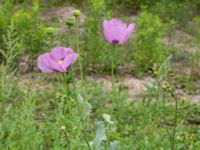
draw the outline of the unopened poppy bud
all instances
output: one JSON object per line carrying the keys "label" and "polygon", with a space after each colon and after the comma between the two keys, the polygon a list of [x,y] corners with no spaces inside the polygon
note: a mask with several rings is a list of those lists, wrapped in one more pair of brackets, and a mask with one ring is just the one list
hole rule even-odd
{"label": "unopened poppy bud", "polygon": [[68,27],[70,27],[74,25],[75,23],[75,19],[73,17],[69,17],[71,18],[68,18],[65,22]]}
{"label": "unopened poppy bud", "polygon": [[47,33],[52,35],[53,34],[56,32],[56,29],[52,27],[47,27],[46,30]]}
{"label": "unopened poppy bud", "polygon": [[72,11],[73,16],[77,17],[80,16],[80,10],[76,10]]}

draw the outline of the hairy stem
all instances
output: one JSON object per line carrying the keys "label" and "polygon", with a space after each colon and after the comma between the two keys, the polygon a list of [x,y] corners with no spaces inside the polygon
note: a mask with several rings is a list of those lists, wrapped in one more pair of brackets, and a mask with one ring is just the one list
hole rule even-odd
{"label": "hairy stem", "polygon": [[[164,123],[166,123],[167,122],[166,113],[165,97],[166,97],[165,92],[163,89],[161,83],[157,80],[159,79],[155,79],[156,82],[158,86],[162,92],[163,104],[163,115]],[[172,141],[172,134],[171,136],[170,132],[167,127],[165,128],[167,133],[169,137],[170,142],[171,146],[173,142]]]}
{"label": "hairy stem", "polygon": [[64,85],[63,91],[66,97],[65,102],[67,106],[68,112],[69,110],[69,114],[70,116],[72,111],[71,108],[70,94],[69,89],[69,83],[67,82],[69,82],[67,77],[67,73],[63,73],[62,75],[61,73],[61,82],[65,84]]}
{"label": "hairy stem", "polygon": [[66,46],[69,47],[70,47],[70,36],[69,38],[70,34],[70,27],[68,27],[67,30],[67,42]]}
{"label": "hairy stem", "polygon": [[178,99],[176,95],[173,91],[170,91],[170,94],[171,92],[173,99],[174,97],[175,103],[174,117],[173,124],[173,128],[172,139],[171,150],[174,150],[175,148],[175,144],[176,140],[175,142],[176,132],[177,123],[178,113]]}
{"label": "hairy stem", "polygon": [[86,137],[88,137],[87,134],[84,120],[82,116],[83,116],[82,113],[82,111],[80,111],[81,109],[79,105],[77,91],[76,90],[75,83],[75,79],[74,70],[75,69],[71,68],[72,69],[71,73],[72,77],[72,82],[75,96],[76,104],[77,108],[80,118],[83,129],[82,132],[83,130],[84,135],[84,139],[86,143],[89,150],[91,150],[91,149],[88,138]]}
{"label": "hairy stem", "polygon": [[80,18],[76,17],[76,44],[77,50],[79,54],[79,64],[80,70],[81,84],[83,81],[83,75],[82,62],[82,58],[79,46],[79,19]]}
{"label": "hairy stem", "polygon": [[111,57],[112,61],[111,59],[112,63],[111,61],[111,70],[112,84],[112,89],[113,99],[117,98],[116,97],[116,93],[115,89],[116,91],[115,86],[115,77],[114,73],[115,67],[115,46],[113,46],[113,50],[112,53],[113,53]]}

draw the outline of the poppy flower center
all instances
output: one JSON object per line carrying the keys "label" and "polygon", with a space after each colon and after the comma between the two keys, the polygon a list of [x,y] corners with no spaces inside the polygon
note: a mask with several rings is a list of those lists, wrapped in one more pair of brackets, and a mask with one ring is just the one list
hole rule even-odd
{"label": "poppy flower center", "polygon": [[63,64],[63,61],[61,60],[56,63],[60,64]]}
{"label": "poppy flower center", "polygon": [[119,40],[114,39],[113,41],[112,39],[112,43],[115,44],[119,44]]}

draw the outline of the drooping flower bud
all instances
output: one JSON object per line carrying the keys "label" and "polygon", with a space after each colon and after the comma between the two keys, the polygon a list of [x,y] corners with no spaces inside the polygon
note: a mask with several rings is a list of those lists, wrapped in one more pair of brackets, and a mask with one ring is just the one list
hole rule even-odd
{"label": "drooping flower bud", "polygon": [[73,16],[77,17],[80,16],[80,10],[76,10],[72,11]]}
{"label": "drooping flower bud", "polygon": [[71,18],[68,18],[65,22],[68,27],[72,27],[75,23],[75,18],[73,17],[69,17]]}

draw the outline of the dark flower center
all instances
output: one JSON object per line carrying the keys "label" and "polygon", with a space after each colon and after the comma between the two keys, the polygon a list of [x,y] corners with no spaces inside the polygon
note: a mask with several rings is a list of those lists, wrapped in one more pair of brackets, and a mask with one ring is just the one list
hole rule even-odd
{"label": "dark flower center", "polygon": [[113,41],[112,39],[112,43],[115,44],[119,44],[119,40],[114,39]]}

